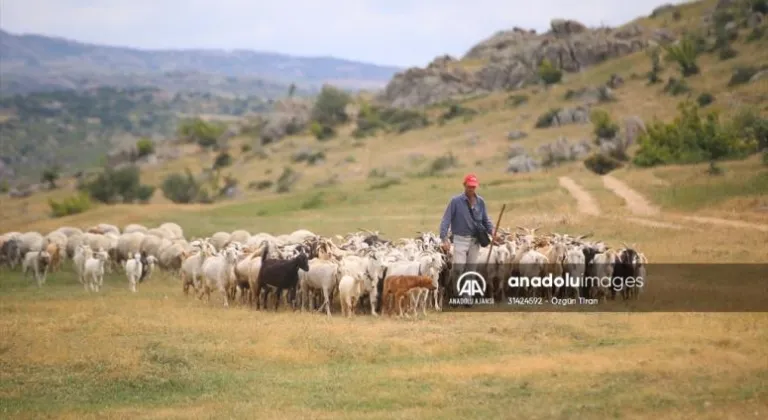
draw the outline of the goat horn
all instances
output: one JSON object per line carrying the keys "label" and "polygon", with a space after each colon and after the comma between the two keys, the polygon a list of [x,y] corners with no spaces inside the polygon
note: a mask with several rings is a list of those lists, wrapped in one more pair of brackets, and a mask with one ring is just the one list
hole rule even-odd
{"label": "goat horn", "polygon": [[621,243],[624,247],[628,249],[631,248],[631,247],[624,242],[622,241]]}

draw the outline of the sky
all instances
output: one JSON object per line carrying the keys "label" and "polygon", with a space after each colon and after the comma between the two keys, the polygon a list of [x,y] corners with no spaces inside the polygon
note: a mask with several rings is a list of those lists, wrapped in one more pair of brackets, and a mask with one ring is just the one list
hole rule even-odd
{"label": "sky", "polygon": [[373,63],[406,67],[427,65],[435,56],[446,54],[460,57],[474,45],[498,31],[517,26],[544,32],[553,18],[575,19],[589,26],[609,25],[616,26],[640,16],[648,15],[657,6],[667,3],[683,3],[679,0],[395,0],[48,0],[1,0],[0,5],[0,28],[13,33],[31,33],[68,38],[84,42],[147,49],[182,49],[195,48],[246,49],[306,56],[329,56]]}

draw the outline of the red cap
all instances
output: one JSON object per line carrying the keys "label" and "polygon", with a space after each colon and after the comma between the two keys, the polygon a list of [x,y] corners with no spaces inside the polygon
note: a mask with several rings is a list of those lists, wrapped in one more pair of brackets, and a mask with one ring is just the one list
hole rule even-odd
{"label": "red cap", "polygon": [[476,187],[479,185],[477,177],[473,174],[469,174],[465,176],[464,180],[464,184],[465,186]]}

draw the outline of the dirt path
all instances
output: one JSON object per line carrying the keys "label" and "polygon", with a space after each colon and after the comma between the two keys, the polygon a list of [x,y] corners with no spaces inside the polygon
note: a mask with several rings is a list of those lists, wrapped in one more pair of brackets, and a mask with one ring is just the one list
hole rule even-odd
{"label": "dirt path", "polygon": [[682,216],[682,219],[704,224],[714,224],[718,225],[757,230],[763,232],[768,232],[768,226],[759,224],[735,220],[730,220],[710,217],[696,216]]}
{"label": "dirt path", "polygon": [[597,216],[601,213],[596,201],[594,199],[590,194],[569,177],[559,177],[559,184],[568,191],[573,198],[577,201],[578,210],[583,213],[588,215]]}
{"label": "dirt path", "polygon": [[609,175],[602,175],[604,186],[623,199],[630,211],[634,214],[644,216],[654,216],[660,213],[659,207],[653,205],[640,194],[619,180]]}

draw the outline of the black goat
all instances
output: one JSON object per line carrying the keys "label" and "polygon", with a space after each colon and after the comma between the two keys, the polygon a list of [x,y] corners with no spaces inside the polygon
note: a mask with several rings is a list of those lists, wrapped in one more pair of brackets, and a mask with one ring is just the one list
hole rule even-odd
{"label": "black goat", "polygon": [[[581,250],[585,258],[585,276],[594,276],[594,257],[599,253],[597,249],[590,246],[586,246]],[[585,297],[590,297],[590,285],[584,283],[580,288],[580,296]]]}
{"label": "black goat", "polygon": [[[259,272],[255,294],[257,298],[257,309],[261,309],[261,292],[268,286],[276,287],[276,292],[275,311],[277,311],[283,290],[289,290],[290,302],[295,303],[297,286],[299,281],[298,270],[309,271],[308,257],[303,249],[294,257],[286,260],[278,259],[268,259],[267,256],[269,252],[269,244],[265,243],[261,259],[261,266]],[[265,292],[263,305],[266,309],[267,294]]]}
{"label": "black goat", "polygon": [[[630,298],[636,291],[634,287],[627,287],[627,278],[637,278],[640,273],[640,266],[642,262],[640,257],[634,249],[626,247],[619,252],[614,263],[613,276],[615,280],[621,279],[621,291],[623,299],[626,300]],[[611,298],[615,299],[617,291],[615,287],[611,287]]]}

